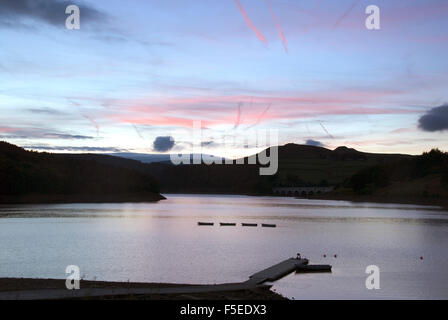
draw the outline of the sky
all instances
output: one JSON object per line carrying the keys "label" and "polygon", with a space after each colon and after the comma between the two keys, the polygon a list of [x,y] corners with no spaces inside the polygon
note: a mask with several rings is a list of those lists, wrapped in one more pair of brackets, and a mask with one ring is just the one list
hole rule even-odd
{"label": "sky", "polygon": [[[0,139],[29,149],[53,152],[139,152],[143,153],[174,152],[179,153],[194,152],[194,122],[199,120],[203,135],[202,152],[228,157],[236,157],[253,153],[257,148],[238,142],[228,145],[225,141],[238,141],[254,132],[276,130],[279,144],[294,143],[320,145],[332,149],[343,145],[367,152],[418,154],[436,147],[448,151],[448,60],[448,1],[444,0],[219,0],[135,0],[131,1],[105,0],[76,1],[38,0],[1,0],[0,5]],[[72,3],[80,7],[80,29],[67,30],[65,8]],[[380,30],[370,30],[365,27],[366,8],[375,4],[380,10]]]}

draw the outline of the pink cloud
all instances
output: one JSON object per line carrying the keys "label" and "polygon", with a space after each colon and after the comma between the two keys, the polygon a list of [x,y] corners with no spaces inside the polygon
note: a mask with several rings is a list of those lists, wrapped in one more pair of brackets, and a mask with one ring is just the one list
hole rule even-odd
{"label": "pink cloud", "polygon": [[0,132],[7,133],[12,133],[21,131],[22,130],[18,128],[4,127],[0,127]]}
{"label": "pink cloud", "polygon": [[[396,105],[396,97],[406,93],[399,90],[374,90],[370,91],[352,90],[304,93],[296,96],[291,94],[262,96],[244,95],[214,95],[191,97],[174,97],[152,98],[124,101],[120,101],[120,108],[115,108],[113,113],[108,115],[114,121],[125,123],[160,126],[174,126],[191,127],[194,120],[201,120],[203,126],[209,127],[217,125],[231,125],[235,127],[236,120],[239,126],[252,126],[259,123],[277,120],[293,120],[301,118],[342,115],[397,114],[412,113],[421,111],[414,108],[405,108],[393,107],[388,104]],[[235,105],[240,106],[235,114]],[[244,103],[245,108],[241,108]]]}
{"label": "pink cloud", "polygon": [[[359,0],[354,0],[350,6],[339,16],[333,11],[326,8],[325,4],[310,9],[300,8],[296,6],[290,8],[289,6],[283,5],[284,18],[282,22],[283,29],[288,30],[289,38],[297,36],[307,32],[319,31],[323,31],[327,32],[333,29],[338,28],[346,32],[358,33],[360,37],[365,37],[364,19],[368,16],[364,13],[365,7],[361,2],[358,7]],[[435,20],[440,20],[445,19],[448,12],[448,2],[444,1],[422,1],[421,3],[415,4],[404,2],[400,4],[396,2],[391,2],[385,7],[380,5],[381,13],[381,29],[387,29],[386,36],[394,38],[399,34],[407,40],[408,33],[403,31],[402,26],[411,26],[418,22],[422,27],[426,24],[430,24]],[[438,36],[435,40],[444,40],[445,36]],[[417,34],[412,33],[412,37],[419,37]],[[431,29],[425,31],[432,35]],[[358,38],[352,40],[357,42]]]}

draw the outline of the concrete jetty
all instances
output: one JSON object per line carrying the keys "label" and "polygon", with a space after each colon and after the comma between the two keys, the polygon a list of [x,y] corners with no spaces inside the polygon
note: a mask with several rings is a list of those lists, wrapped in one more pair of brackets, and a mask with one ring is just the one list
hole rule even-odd
{"label": "concrete jetty", "polygon": [[250,276],[248,281],[245,283],[261,284],[268,281],[274,281],[279,279],[295,271],[300,267],[308,264],[308,259],[290,258],[268,268],[254,274]]}
{"label": "concrete jetty", "polygon": [[317,272],[315,273],[322,272],[331,272],[332,266],[330,265],[301,265],[296,269],[296,273],[304,273]]}

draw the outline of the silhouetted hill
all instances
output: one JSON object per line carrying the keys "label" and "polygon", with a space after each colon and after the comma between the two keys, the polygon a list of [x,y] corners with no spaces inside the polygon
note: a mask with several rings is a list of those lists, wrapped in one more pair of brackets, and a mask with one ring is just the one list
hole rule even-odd
{"label": "silhouetted hill", "polygon": [[77,202],[81,201],[94,202],[138,200],[158,200],[164,198],[159,195],[159,187],[157,181],[146,172],[141,169],[141,162],[104,156],[89,155],[55,154],[27,151],[14,145],[4,142],[0,142],[0,202],[40,202],[44,201],[71,202]]}
{"label": "silhouetted hill", "polygon": [[362,195],[400,196],[419,197],[433,197],[437,198],[442,197],[448,198],[448,153],[434,149],[429,152],[425,152],[421,155],[406,159],[401,159],[397,161],[385,163],[362,169],[350,178],[349,185],[355,194]]}
{"label": "silhouetted hill", "polygon": [[320,159],[343,160],[364,160],[375,159],[379,161],[383,160],[387,161],[412,157],[411,155],[395,154],[390,154],[368,153],[358,151],[355,149],[344,146],[337,147],[336,149],[332,150],[317,146],[303,145],[290,143],[279,147],[279,158],[283,160],[286,159]]}
{"label": "silhouetted hill", "polygon": [[395,161],[401,159],[413,158],[409,155],[393,154],[379,154],[362,152],[346,147],[339,147],[334,150],[330,150],[322,147],[305,145],[291,144],[287,144],[279,147],[279,167],[278,172],[273,182],[275,186],[299,186],[334,185],[343,183],[344,181],[363,168],[382,163]]}
{"label": "silhouetted hill", "polygon": [[377,154],[365,153],[344,147],[340,147],[334,150],[313,146],[293,144],[288,144],[279,147],[279,168],[277,174],[270,176],[259,176],[259,164],[248,164],[248,157],[244,158],[245,164],[181,165],[177,166],[159,163],[152,163],[148,165],[148,171],[158,179],[163,192],[236,193],[251,194],[266,194],[271,193],[273,187],[280,186],[296,186],[333,185],[342,184],[354,174],[363,168],[382,163],[403,159],[412,158],[412,156],[395,154]]}
{"label": "silhouetted hill", "polygon": [[352,190],[353,177],[360,173],[367,172],[381,185],[381,175],[372,168],[383,167],[393,173],[394,180],[401,173],[403,180],[424,169],[409,169],[416,156],[397,154],[386,154],[364,153],[351,148],[339,147],[334,150],[314,146],[290,144],[278,147],[279,163],[278,172],[271,176],[261,176],[259,172],[260,164],[248,164],[248,158],[244,158],[245,164],[225,164],[175,165],[163,162],[143,163],[139,161],[107,155],[93,154],[55,154],[31,152],[7,143],[0,143],[0,177],[2,181],[0,185],[0,194],[7,195],[34,193],[47,194],[86,194],[99,195],[121,193],[159,192],[158,185],[162,192],[193,193],[271,194],[273,187],[292,186],[334,186],[339,190]]}
{"label": "silhouetted hill", "polygon": [[240,194],[263,194],[270,193],[272,188],[269,182],[269,177],[263,176],[259,176],[258,165],[234,165],[216,164],[208,165],[204,164],[188,165],[175,165],[158,163],[158,164],[153,163],[148,165],[151,173],[158,179],[162,192],[189,193],[217,193]]}

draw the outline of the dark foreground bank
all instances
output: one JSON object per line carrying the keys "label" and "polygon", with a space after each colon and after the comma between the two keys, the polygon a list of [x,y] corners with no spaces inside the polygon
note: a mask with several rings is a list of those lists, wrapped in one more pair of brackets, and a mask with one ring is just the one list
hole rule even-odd
{"label": "dark foreground bank", "polygon": [[[83,291],[85,295],[75,297],[76,299],[91,300],[192,300],[287,300],[284,297],[270,290],[269,286],[264,286],[247,288],[243,286],[239,286],[230,284],[218,285],[201,285],[179,284],[154,283],[115,282],[93,281],[81,280],[80,285],[81,289],[76,291]],[[25,297],[33,297],[39,299],[48,299],[49,293],[53,294],[59,291],[63,293],[68,291],[65,286],[65,279],[40,279],[18,278],[0,278],[0,299],[28,299]],[[103,291],[108,294],[101,295],[95,294]],[[152,291],[152,293],[141,293],[144,291]]]}

